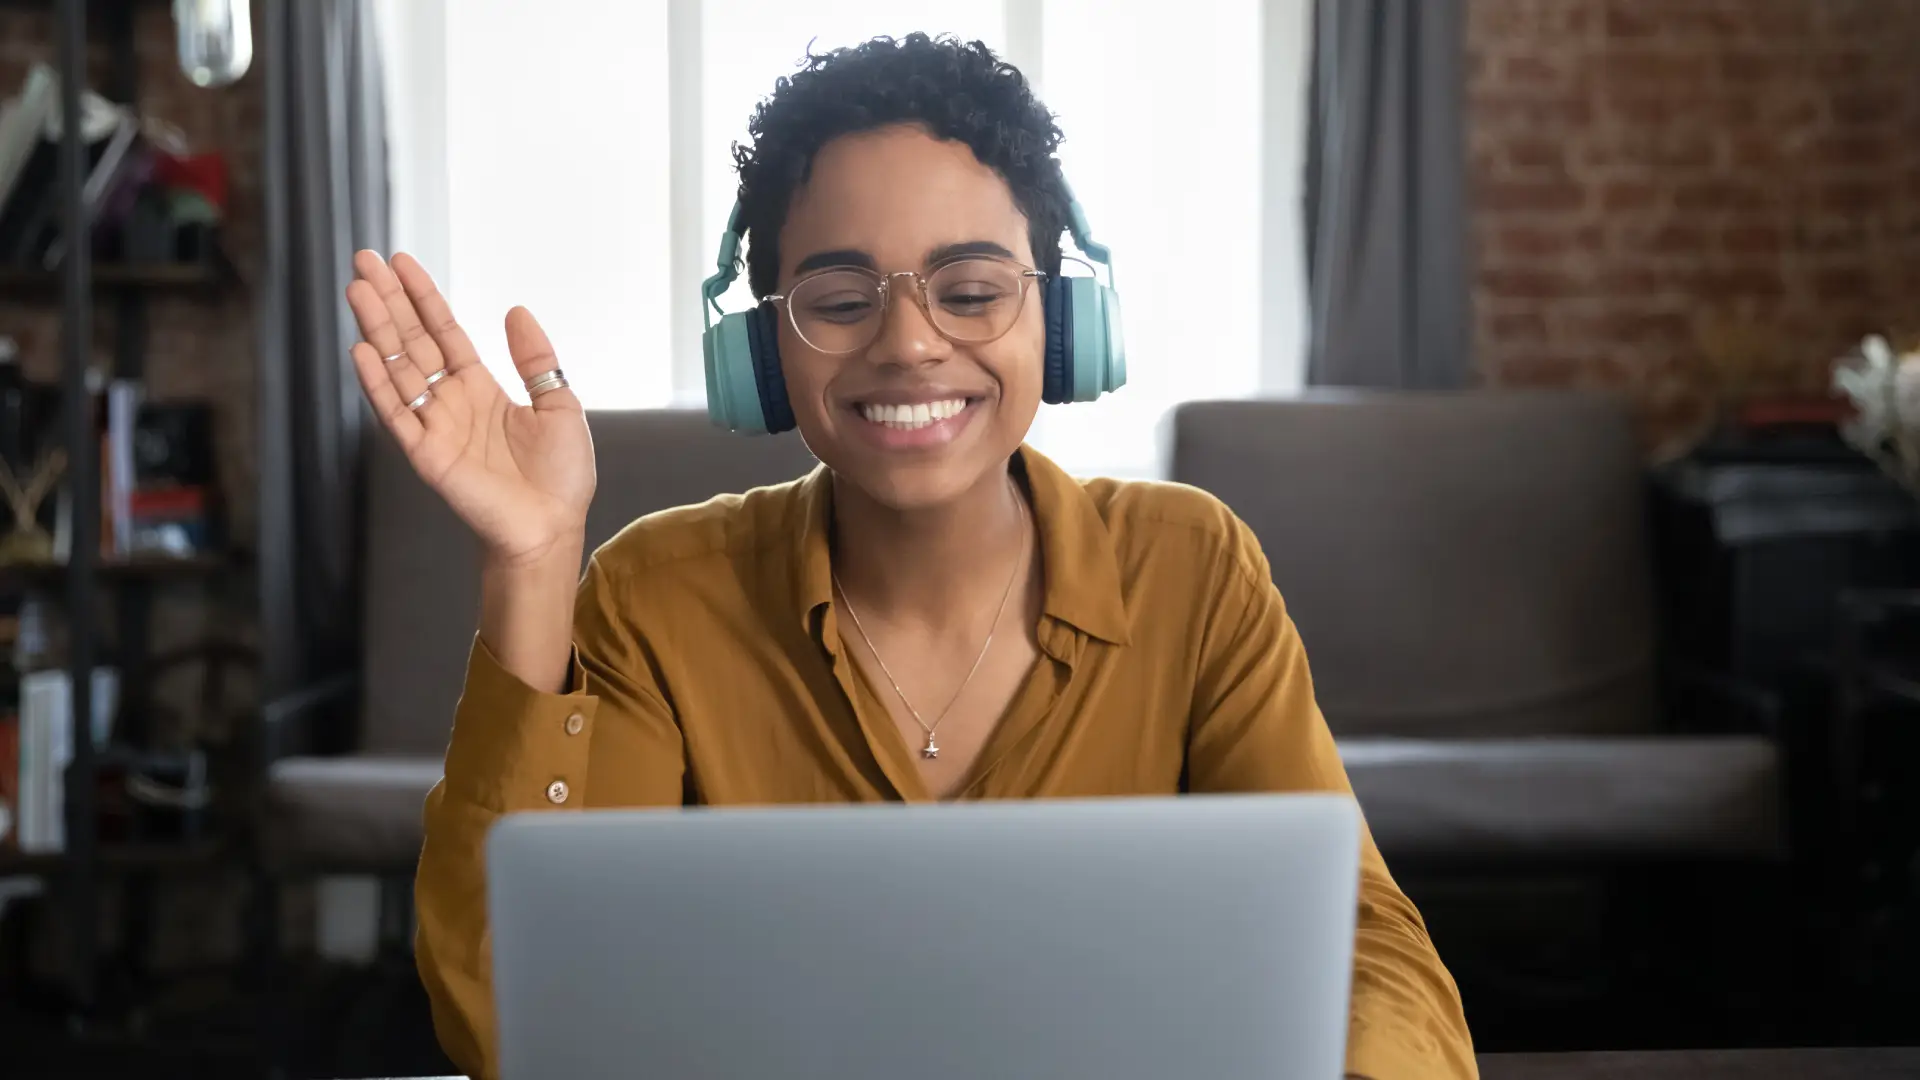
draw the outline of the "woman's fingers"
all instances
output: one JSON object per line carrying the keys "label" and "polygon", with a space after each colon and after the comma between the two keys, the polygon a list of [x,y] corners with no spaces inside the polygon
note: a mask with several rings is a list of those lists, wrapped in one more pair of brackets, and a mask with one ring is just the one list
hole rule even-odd
{"label": "woman's fingers", "polygon": [[347,300],[361,328],[363,338],[376,352],[376,357],[383,366],[385,375],[403,402],[411,402],[427,391],[426,372],[418,368],[401,344],[399,333],[391,318],[389,309],[372,284],[363,278],[357,278],[346,287]]}
{"label": "woman's fingers", "polygon": [[367,341],[378,351],[391,382],[404,403],[430,431],[443,424],[456,422],[466,403],[465,389],[449,377],[436,342],[427,334],[396,276],[375,252],[362,250],[355,257],[356,280],[348,285],[347,297]]}
{"label": "woman's fingers", "polygon": [[439,344],[427,330],[396,274],[378,254],[369,250],[356,253],[355,270],[359,277],[369,282],[385,307],[397,335],[399,351],[403,351],[424,378],[445,367]]}
{"label": "woman's fingers", "polygon": [[441,359],[451,374],[480,361],[477,352],[468,336],[455,318],[448,303],[425,268],[413,256],[397,252],[389,265],[410,300],[420,321],[438,345]]}
{"label": "woman's fingers", "polygon": [[[509,351],[515,367],[524,384],[560,368],[550,341],[537,321],[525,307],[516,306],[506,315],[505,328]],[[531,404],[537,409],[580,409],[580,403],[571,389],[564,386],[556,389],[544,389],[530,392]]]}
{"label": "woman's fingers", "polygon": [[405,403],[389,374],[387,365],[375,346],[363,341],[352,346],[350,354],[363,389],[374,410],[404,450],[410,453],[424,436],[424,428],[419,418]]}

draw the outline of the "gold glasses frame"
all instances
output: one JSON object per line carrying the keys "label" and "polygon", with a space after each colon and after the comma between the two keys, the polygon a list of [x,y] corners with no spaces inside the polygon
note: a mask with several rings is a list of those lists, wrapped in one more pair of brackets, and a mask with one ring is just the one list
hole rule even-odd
{"label": "gold glasses frame", "polygon": [[[930,326],[952,343],[966,345],[986,345],[1006,335],[1019,322],[1032,282],[1046,280],[1047,274],[1017,261],[992,255],[970,255],[940,263],[926,275],[912,269],[882,274],[862,266],[846,265],[823,267],[796,280],[787,292],[767,295],[763,302],[777,304],[787,313],[787,320],[794,331],[808,346],[825,355],[848,355],[866,348],[879,338],[892,311],[892,284],[895,278],[912,278],[914,286],[912,295]],[[950,333],[933,313],[929,291],[929,278],[952,265],[989,262],[1016,269],[1021,283],[1017,306],[1004,328],[989,337],[965,338]],[[879,289],[880,314],[871,337],[861,345],[839,350],[821,349],[810,340],[800,326],[788,297],[809,282],[826,274],[855,273],[874,281]]]}

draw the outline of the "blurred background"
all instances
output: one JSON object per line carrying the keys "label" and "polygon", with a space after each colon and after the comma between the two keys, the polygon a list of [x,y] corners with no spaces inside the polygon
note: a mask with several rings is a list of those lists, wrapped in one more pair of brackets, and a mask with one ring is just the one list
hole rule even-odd
{"label": "blurred background", "polygon": [[1031,442],[1077,474],[1182,480],[1217,493],[1256,529],[1311,656],[1321,702],[1388,862],[1426,915],[1482,1051],[1920,1043],[1920,304],[1920,3],[1903,0],[651,0],[0,0],[0,475],[7,501],[0,583],[0,1076],[369,1076],[443,1072],[410,956],[410,876],[473,625],[474,551],[365,415],[345,354],[356,337],[341,295],[356,247],[412,251],[436,274],[491,365],[510,375],[499,321],[514,303],[538,311],[592,417],[603,468],[594,542],[637,513],[796,476],[813,462],[792,437],[739,440],[705,424],[697,297],[733,199],[729,150],[755,102],[807,52],[918,30],[982,39],[1029,76],[1066,131],[1062,160],[1125,293],[1130,385],[1097,404],[1044,408]]}

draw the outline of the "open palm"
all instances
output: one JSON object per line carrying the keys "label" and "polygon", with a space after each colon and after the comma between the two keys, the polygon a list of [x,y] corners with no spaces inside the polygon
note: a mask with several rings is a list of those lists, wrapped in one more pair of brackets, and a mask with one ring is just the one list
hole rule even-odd
{"label": "open palm", "polygon": [[[355,278],[345,292],[364,339],[352,348],[352,359],[367,398],[420,477],[476,532],[491,558],[514,563],[537,560],[580,534],[595,487],[594,455],[584,413],[575,393],[564,387],[540,392],[528,406],[514,402],[487,368],[426,270],[409,255],[395,255],[390,266],[373,251],[360,251],[354,259]],[[516,307],[505,317],[509,352],[523,382],[557,369],[558,363],[546,334],[526,308]]]}

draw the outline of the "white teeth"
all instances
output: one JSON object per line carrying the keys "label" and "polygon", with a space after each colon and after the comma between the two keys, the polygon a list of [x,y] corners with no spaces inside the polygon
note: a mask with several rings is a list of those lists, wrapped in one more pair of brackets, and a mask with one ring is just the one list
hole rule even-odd
{"label": "white teeth", "polygon": [[902,430],[912,430],[955,416],[966,407],[965,399],[949,399],[940,401],[910,405],[864,404],[860,406],[861,413],[869,421]]}

